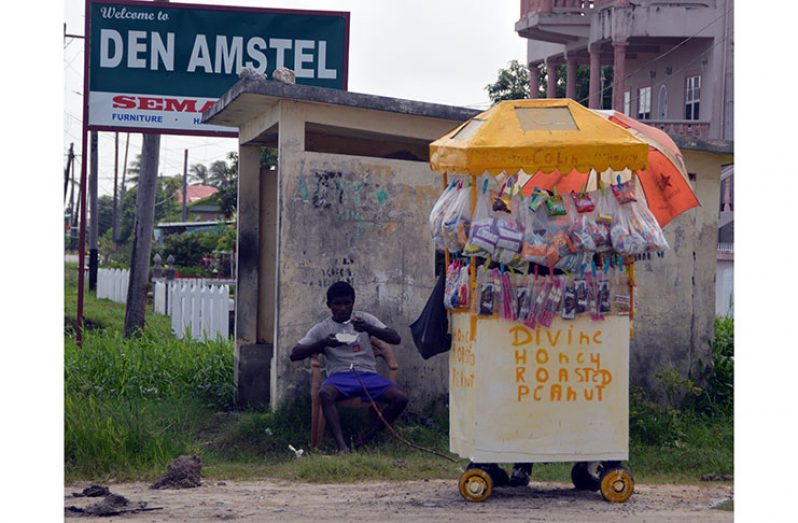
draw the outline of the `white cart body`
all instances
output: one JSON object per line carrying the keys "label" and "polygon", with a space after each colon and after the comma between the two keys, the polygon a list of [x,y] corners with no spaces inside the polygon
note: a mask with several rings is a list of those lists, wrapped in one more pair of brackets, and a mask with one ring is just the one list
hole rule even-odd
{"label": "white cart body", "polygon": [[571,321],[556,319],[550,328],[530,329],[522,324],[498,319],[475,316],[466,312],[451,314],[452,346],[450,353],[450,451],[477,463],[494,463],[628,460],[629,336],[629,317],[609,316],[596,322],[587,314]]}

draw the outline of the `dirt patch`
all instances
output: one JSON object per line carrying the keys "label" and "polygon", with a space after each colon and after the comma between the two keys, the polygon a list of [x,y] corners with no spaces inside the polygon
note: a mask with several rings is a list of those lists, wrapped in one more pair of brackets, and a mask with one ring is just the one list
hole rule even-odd
{"label": "dirt patch", "polygon": [[[733,522],[734,513],[713,508],[733,498],[733,485],[726,483],[706,483],[699,485],[636,485],[635,494],[624,504],[609,504],[597,493],[574,490],[570,484],[534,481],[527,487],[497,488],[487,502],[469,503],[461,497],[455,480],[440,480],[393,482],[370,482],[351,484],[313,484],[274,480],[254,481],[211,481],[191,490],[151,490],[146,483],[123,483],[111,485],[112,491],[163,509],[155,512],[125,514],[125,521],[206,523],[222,520],[301,522],[359,522],[388,521],[450,522],[477,521],[527,522],[533,521],[552,522],[608,521],[625,522],[647,521],[653,523],[676,522]],[[87,485],[73,484],[65,486],[65,504],[91,503],[90,499],[72,497],[71,493]],[[111,521],[113,518],[94,518],[99,521]]]}

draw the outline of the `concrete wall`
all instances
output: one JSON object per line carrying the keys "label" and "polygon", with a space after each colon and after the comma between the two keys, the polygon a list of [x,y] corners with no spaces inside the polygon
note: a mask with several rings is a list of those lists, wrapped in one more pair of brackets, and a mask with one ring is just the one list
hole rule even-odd
{"label": "concrete wall", "polygon": [[655,374],[662,368],[675,368],[684,378],[690,373],[696,378],[705,364],[711,362],[710,341],[714,336],[716,250],[721,161],[729,161],[725,155],[683,149],[688,172],[695,175],[693,187],[702,205],[684,213],[668,224],[665,230],[670,247],[662,259],[655,257],[635,263],[638,286],[637,315],[635,319],[635,335],[631,342],[630,367],[630,382],[654,393],[661,392],[661,385]]}
{"label": "concrete wall", "polygon": [[434,250],[428,227],[428,213],[440,191],[441,176],[431,172],[428,163],[304,151],[305,121],[407,136],[429,134],[430,141],[455,126],[453,122],[344,108],[280,101],[278,182],[279,238],[277,249],[277,302],[274,354],[272,361],[271,405],[278,406],[309,392],[309,361],[293,363],[289,359],[289,351],[313,324],[330,315],[324,301],[327,286],[339,280],[350,281],[357,292],[355,309],[371,312],[400,333],[403,341],[396,351],[400,366],[399,383],[410,395],[410,410],[419,410],[448,393],[447,361],[445,357],[422,360],[414,346],[408,325],[419,315],[434,284]]}

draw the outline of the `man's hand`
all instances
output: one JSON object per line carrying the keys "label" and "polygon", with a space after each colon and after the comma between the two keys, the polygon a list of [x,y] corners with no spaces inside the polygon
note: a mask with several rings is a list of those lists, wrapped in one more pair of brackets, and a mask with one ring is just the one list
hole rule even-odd
{"label": "man's hand", "polygon": [[353,316],[351,319],[351,322],[355,330],[359,332],[365,332],[370,333],[370,329],[371,325],[369,324],[362,318]]}
{"label": "man's hand", "polygon": [[338,340],[335,334],[330,334],[325,341],[325,345],[332,347],[336,347],[347,344]]}

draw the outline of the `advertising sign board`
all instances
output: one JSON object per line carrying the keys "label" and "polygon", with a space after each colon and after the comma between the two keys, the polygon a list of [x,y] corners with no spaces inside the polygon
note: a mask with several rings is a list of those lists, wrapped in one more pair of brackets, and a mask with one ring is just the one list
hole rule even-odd
{"label": "advertising sign board", "polygon": [[109,0],[87,0],[88,124],[91,129],[102,130],[154,131],[172,134],[211,134],[232,135],[229,128],[201,124],[201,116],[237,79],[242,68],[250,68],[269,77],[276,68],[285,67],[294,70],[297,83],[340,89],[347,89],[349,16],[346,12],[283,10],[188,4]]}

